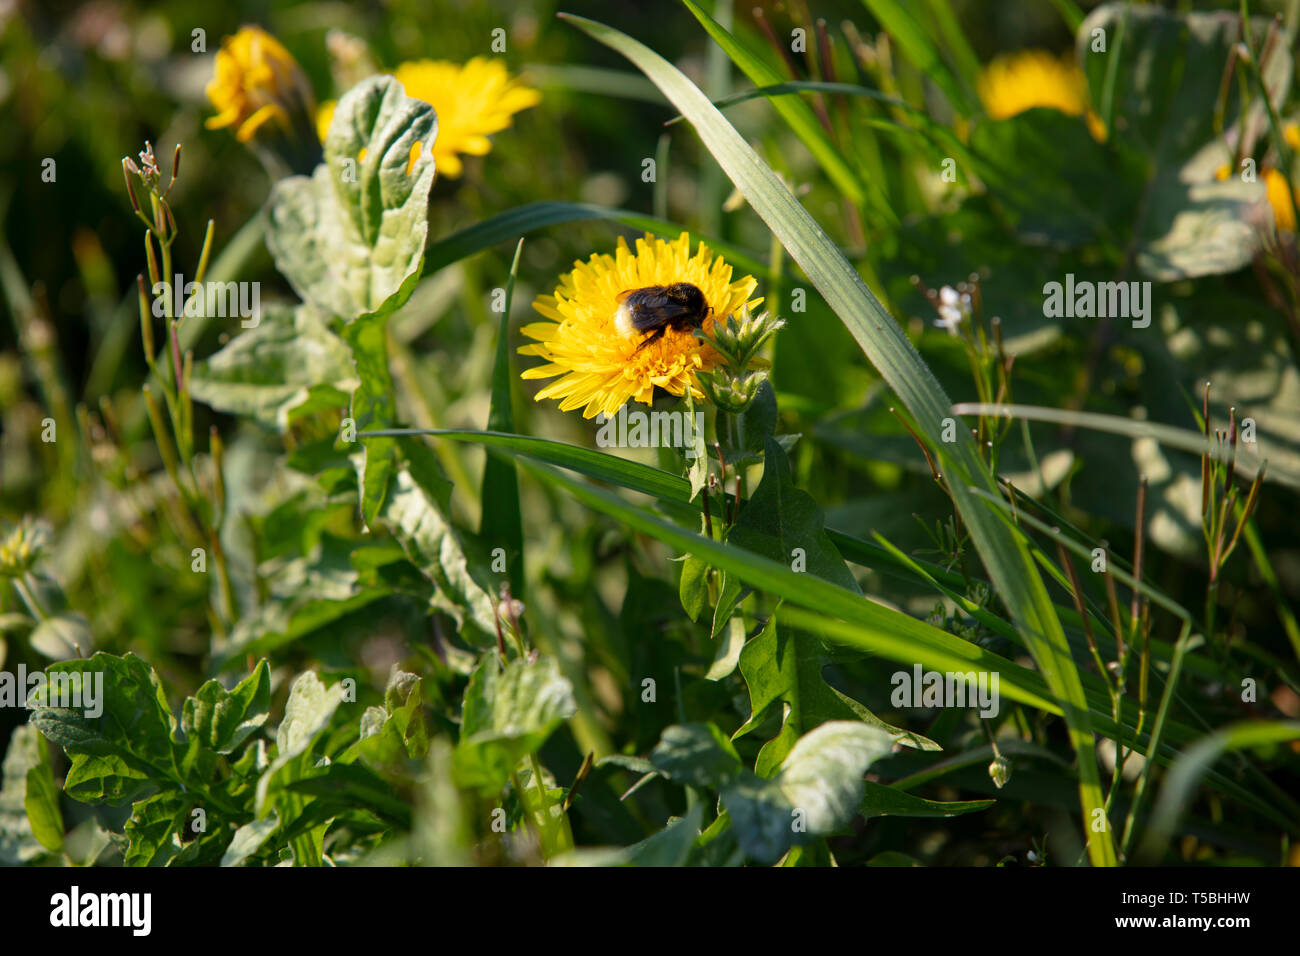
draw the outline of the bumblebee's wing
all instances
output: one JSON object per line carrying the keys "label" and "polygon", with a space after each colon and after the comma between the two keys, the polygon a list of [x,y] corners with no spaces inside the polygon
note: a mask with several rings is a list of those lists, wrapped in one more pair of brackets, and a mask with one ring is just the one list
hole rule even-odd
{"label": "bumblebee's wing", "polygon": [[638,331],[649,331],[667,325],[677,319],[691,314],[691,310],[678,301],[661,294],[649,295],[641,294],[630,296],[623,301],[628,311],[632,327]]}
{"label": "bumblebee's wing", "polygon": [[655,308],[648,307],[632,308],[632,324],[638,331],[649,331],[667,325],[679,318],[691,315],[691,310],[677,303],[670,303],[661,307]]}

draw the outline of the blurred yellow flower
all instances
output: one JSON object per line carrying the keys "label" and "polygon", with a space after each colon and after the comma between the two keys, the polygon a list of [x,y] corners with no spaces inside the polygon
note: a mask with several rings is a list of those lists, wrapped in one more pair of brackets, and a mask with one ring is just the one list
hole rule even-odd
{"label": "blurred yellow flower", "polygon": [[328,100],[321,103],[317,110],[315,119],[318,136],[321,142],[324,143],[337,105],[337,100]]}
{"label": "blurred yellow flower", "polygon": [[1044,50],[1027,50],[996,56],[982,71],[978,84],[981,99],[989,116],[994,119],[1004,119],[1036,107],[1049,107],[1070,115],[1084,115],[1094,139],[1105,140],[1106,130],[1099,117],[1089,109],[1086,80],[1082,71],[1068,54],[1058,57]]}
{"label": "blurred yellow flower", "polygon": [[519,354],[539,356],[548,362],[522,372],[523,379],[559,378],[537,393],[536,400],[559,398],[561,411],[584,408],[584,419],[603,413],[612,415],[629,400],[650,404],[655,386],[681,396],[689,386],[694,397],[703,397],[693,377],[697,371],[711,370],[721,364],[721,356],[686,329],[667,328],[659,338],[621,332],[617,323],[622,292],[653,286],[686,282],[698,287],[711,311],[702,328],[711,331],[713,322],[758,306],[762,299],[751,299],[758,281],[748,276],[733,281],[731,267],[702,244],[691,256],[689,234],[683,233],[672,242],[648,235],[636,241],[635,253],[620,236],[614,255],[595,254],[561,277],[553,295],[540,295],[533,308],[549,321],[526,324],[521,332],[538,343],[520,347]]}
{"label": "blurred yellow flower", "polygon": [[274,122],[287,133],[293,130],[300,116],[310,117],[315,110],[313,93],[307,79],[292,56],[273,36],[256,26],[243,26],[234,36],[226,38],[215,57],[214,76],[206,87],[207,97],[218,113],[206,121],[207,128],[212,129],[234,126],[237,140],[247,143],[267,123]]}
{"label": "blurred yellow flower", "polygon": [[1267,169],[1264,174],[1268,202],[1272,208],[1277,230],[1295,232],[1296,228],[1295,210],[1292,203],[1291,188],[1287,178],[1276,169]]}
{"label": "blurred yellow flower", "polygon": [[[502,60],[476,56],[464,65],[443,61],[422,60],[400,64],[393,74],[402,84],[408,96],[425,102],[433,107],[437,116],[437,133],[432,150],[439,176],[457,178],[464,172],[460,155],[486,155],[492,147],[487,135],[509,128],[514,114],[537,104],[541,100],[540,93],[510,76]],[[327,133],[336,103],[332,101],[323,104],[317,113],[317,128],[322,141]]]}
{"label": "blurred yellow flower", "polygon": [[1283,138],[1292,151],[1300,151],[1300,125],[1294,122],[1286,123],[1283,129]]}

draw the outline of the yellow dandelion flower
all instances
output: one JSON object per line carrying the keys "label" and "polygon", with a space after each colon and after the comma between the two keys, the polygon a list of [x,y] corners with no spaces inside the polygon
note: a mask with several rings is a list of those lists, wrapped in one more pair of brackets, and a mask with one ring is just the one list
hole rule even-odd
{"label": "yellow dandelion flower", "polygon": [[[407,96],[424,101],[433,107],[437,117],[437,134],[432,150],[439,176],[457,178],[464,172],[460,155],[485,156],[491,149],[490,134],[506,129],[511,125],[513,115],[540,102],[540,93],[511,77],[502,61],[486,57],[475,57],[463,65],[442,61],[423,60],[403,63],[392,74],[403,86]],[[322,142],[332,119],[335,103],[331,101],[321,105],[315,118]]]}
{"label": "yellow dandelion flower", "polygon": [[1094,139],[1105,140],[1106,130],[1099,117],[1089,109],[1086,80],[1082,71],[1069,55],[1057,57],[1043,50],[1027,50],[995,57],[983,70],[978,81],[979,93],[989,116],[994,119],[1004,119],[1036,107],[1049,107],[1070,115],[1084,116]]}
{"label": "yellow dandelion flower", "polygon": [[553,295],[538,296],[533,308],[549,321],[527,324],[521,332],[537,342],[520,348],[520,354],[540,356],[546,363],[522,372],[523,379],[556,378],[535,396],[536,400],[559,398],[561,411],[583,408],[585,419],[601,413],[612,415],[629,400],[650,404],[655,386],[680,396],[689,388],[694,397],[703,397],[694,378],[695,372],[711,370],[721,364],[721,356],[686,329],[666,328],[662,335],[650,342],[650,334],[622,334],[618,322],[621,292],[682,282],[697,286],[711,311],[702,326],[710,332],[713,322],[758,306],[763,299],[752,297],[758,281],[748,276],[733,281],[732,268],[701,243],[692,256],[689,235],[685,232],[672,242],[648,235],[636,241],[634,253],[621,237],[614,255],[595,254],[561,277]]}
{"label": "yellow dandelion flower", "polygon": [[324,144],[337,104],[337,100],[328,100],[321,103],[316,112],[315,120],[318,137]]}
{"label": "yellow dandelion flower", "polygon": [[205,91],[217,114],[206,121],[207,128],[212,129],[234,126],[237,140],[248,143],[265,124],[273,122],[287,132],[293,130],[300,115],[310,116],[314,111],[314,99],[309,83],[293,57],[276,38],[257,26],[243,26],[234,36],[226,38],[216,55],[214,74]]}
{"label": "yellow dandelion flower", "polygon": [[439,174],[453,178],[462,174],[461,154],[480,156],[487,154],[492,146],[487,135],[509,128],[514,114],[537,104],[541,98],[538,92],[510,76],[502,60],[485,57],[475,57],[462,66],[450,62],[424,60],[400,64],[394,74],[410,96],[428,103],[434,108],[438,119],[438,134],[432,148]]}
{"label": "yellow dandelion flower", "polygon": [[1288,146],[1294,151],[1300,151],[1300,125],[1294,122],[1288,122],[1283,129],[1283,137]]}
{"label": "yellow dandelion flower", "polygon": [[1291,187],[1286,177],[1276,169],[1267,169],[1264,174],[1268,202],[1272,208],[1277,230],[1295,232],[1296,228],[1295,212],[1292,204]]}

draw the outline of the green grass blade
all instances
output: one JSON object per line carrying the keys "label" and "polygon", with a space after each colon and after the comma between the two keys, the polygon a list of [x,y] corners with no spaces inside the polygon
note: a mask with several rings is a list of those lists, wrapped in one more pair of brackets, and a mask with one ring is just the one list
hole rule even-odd
{"label": "green grass blade", "polygon": [[865,6],[877,19],[896,44],[924,76],[928,77],[941,89],[955,109],[963,115],[969,116],[977,112],[973,94],[967,91],[940,54],[935,44],[923,26],[904,5],[896,0],[863,0]]}
{"label": "green grass blade", "polygon": [[[618,495],[570,477],[546,465],[521,460],[520,467],[542,481],[563,488],[582,503],[680,551],[693,554],[750,585],[804,607],[839,616],[856,626],[847,642],[864,633],[870,635],[870,649],[898,660],[948,670],[997,672],[1008,696],[1054,713],[1061,713],[1040,675],[901,612],[867,600],[845,588],[723,542],[714,541],[622,499]],[[828,628],[837,623],[823,619]]]}
{"label": "green grass blade", "polygon": [[[507,572],[513,595],[521,599],[524,595],[524,558],[522,524],[517,471],[513,461],[499,456],[488,455],[482,479],[480,533],[490,548],[501,547],[505,548]],[[490,431],[513,432],[515,427],[512,405],[513,384],[515,380],[509,338],[510,317],[514,287],[524,240],[520,239],[517,245],[506,287],[493,372],[488,427]]]}
{"label": "green grass blade", "polygon": [[963,89],[974,99],[977,95],[979,79],[982,69],[981,64],[952,9],[950,0],[929,0],[929,6],[937,24],[940,37],[952,55],[956,72],[963,85]]}
{"label": "green grass blade", "polygon": [[[822,167],[838,190],[857,206],[868,202],[889,221],[896,224],[897,219],[882,193],[865,183],[827,135],[810,106],[801,100],[773,100],[774,108]],[[682,0],[685,5],[742,72],[758,87],[781,84],[785,79],[763,59],[738,40],[691,0]]]}
{"label": "green grass blade", "polygon": [[[1212,458],[1227,461],[1229,449],[1226,444],[1206,439],[1202,433],[1174,426],[1111,415],[1015,404],[975,403],[957,403],[952,408],[953,414],[995,416],[1047,422],[1123,435],[1132,438],[1150,438],[1162,444],[1200,455],[1208,451]],[[1239,443],[1236,455],[1236,470],[1246,479],[1252,478],[1263,464],[1259,454],[1248,451],[1244,443]],[[1300,489],[1300,474],[1270,463],[1264,480]]]}
{"label": "green grass blade", "polygon": [[[667,513],[690,526],[699,520],[700,500],[689,502],[689,483],[683,478],[643,464],[582,447],[535,437],[465,430],[398,429],[361,437],[425,435],[482,444],[495,454],[521,456],[554,465],[655,498]],[[934,587],[956,600],[956,589],[965,585],[963,576],[902,553],[890,543],[874,544],[828,528],[827,532],[844,558],[912,582]],[[1085,693],[1097,732],[1114,739],[1133,740],[1137,720],[1135,704],[1128,700],[1119,726],[1110,721],[1109,700],[1100,679],[1088,673],[1084,677]],[[1173,743],[1154,758],[1165,765],[1177,755],[1173,747],[1198,738],[1200,731],[1170,719],[1165,738]],[[1216,774],[1209,780],[1219,791],[1236,798],[1257,811],[1269,815],[1269,807],[1229,779]],[[1028,643],[1005,622],[995,618],[984,622],[1024,647]],[[1153,649],[1167,655],[1170,646],[1153,640]],[[1217,674],[1214,664],[1205,663],[1211,669],[1206,676]],[[822,626],[823,636],[836,637]]]}
{"label": "green grass blade", "polygon": [[[457,261],[485,250],[499,243],[514,240],[526,233],[542,228],[588,220],[605,220],[617,222],[627,227],[675,239],[685,228],[679,224],[642,213],[590,204],[558,201],[540,201],[520,206],[484,220],[432,243],[426,250],[424,272],[426,276]],[[702,240],[737,269],[758,276],[766,277],[770,270],[758,257],[724,241],[702,236]]]}
{"label": "green grass blade", "polygon": [[[703,142],[853,335],[865,353],[913,416],[918,428],[940,455],[955,503],[997,590],[1029,644],[1036,663],[1062,706],[1072,744],[1078,756],[1081,806],[1086,822],[1104,806],[1089,714],[1082,684],[1065,635],[1029,550],[968,487],[972,485],[996,493],[996,486],[969,436],[958,430],[959,442],[945,445],[939,438],[952,404],[928,366],[842,253],[778,178],[690,80],[653,50],[617,31],[591,20],[561,15],[595,39],[625,55],[653,81],[692,124]],[[1097,835],[1088,826],[1083,833],[1094,865],[1114,865],[1117,859],[1109,830]]]}
{"label": "green grass blade", "polygon": [[[482,444],[495,453],[521,456],[552,464],[656,498],[672,515],[690,524],[698,521],[700,503],[689,501],[689,484],[685,479],[652,467],[593,450],[554,441],[526,436],[464,430],[397,429],[360,437],[427,435]],[[960,587],[964,579],[929,563],[904,555],[897,558],[894,546],[882,547],[828,528],[828,533],[844,557],[875,568],[895,567],[907,579],[927,585],[942,581]],[[1137,720],[1135,701],[1127,701],[1118,727],[1109,718],[1109,700],[1099,680],[1092,677],[1085,691],[1097,732],[1114,739],[1133,740]],[[1233,797],[1281,825],[1287,825],[1286,817],[1230,779],[1214,772],[1205,779],[1219,791]],[[1158,763],[1169,764],[1178,755],[1174,747],[1195,739],[1200,732],[1170,719],[1165,736],[1171,743],[1153,757]],[[874,646],[882,652],[892,646],[897,655],[912,653],[904,646],[882,642],[874,643],[870,630],[865,635],[851,634],[843,640],[854,646]],[[1048,693],[1040,675],[1027,671],[1024,688],[1045,698]],[[819,618],[814,629],[832,640],[841,634],[827,618]],[[1000,667],[1006,666],[1004,659],[993,654],[986,660]],[[915,663],[915,657],[903,657],[901,663]],[[1048,710],[1061,712],[1054,703]],[[682,538],[667,543],[680,545]],[[1142,742],[1138,741],[1139,752],[1144,752]],[[653,522],[663,521],[657,516],[651,516]]]}
{"label": "green grass blade", "polygon": [[1272,722],[1242,722],[1225,727],[1205,737],[1188,748],[1175,762],[1167,774],[1145,835],[1137,854],[1138,860],[1156,862],[1171,838],[1186,806],[1193,796],[1200,780],[1219,757],[1228,752],[1245,748],[1288,742],[1300,739],[1300,721],[1276,721]]}
{"label": "green grass blade", "polygon": [[[489,431],[446,429],[391,429],[363,433],[358,437],[396,437],[422,435],[483,444],[490,449],[513,455],[521,455],[568,469],[592,478],[652,496],[682,514],[698,515],[701,509],[700,498],[691,503],[689,482],[684,478],[653,467],[594,450],[547,439]],[[965,579],[960,573],[948,571],[930,562],[909,557],[901,561],[892,550],[828,527],[827,533],[843,557],[860,565],[913,582],[928,585],[934,580],[950,587],[964,587]],[[731,495],[725,495],[725,502],[732,502]]]}
{"label": "green grass blade", "polygon": [[1058,10],[1064,22],[1072,34],[1077,32],[1080,25],[1084,19],[1084,15],[1080,7],[1072,0],[1050,0]]}
{"label": "green grass blade", "polygon": [[521,71],[533,85],[542,90],[555,90],[615,97],[660,105],[664,103],[664,97],[643,75],[623,70],[617,70],[580,64],[564,64],[558,65],[529,63]]}
{"label": "green grass blade", "polygon": [[[977,159],[950,129],[932,120],[926,112],[902,100],[872,88],[850,83],[817,81],[792,81],[740,91],[713,101],[713,105],[720,110],[757,98],[772,98],[804,93],[831,93],[871,99],[906,113],[917,122],[917,127],[912,127],[886,120],[872,120],[867,123],[880,128],[901,129],[914,135],[923,135],[952,155],[961,157],[964,164],[975,164]],[[664,124],[674,125],[684,121],[685,117],[679,114]]]}

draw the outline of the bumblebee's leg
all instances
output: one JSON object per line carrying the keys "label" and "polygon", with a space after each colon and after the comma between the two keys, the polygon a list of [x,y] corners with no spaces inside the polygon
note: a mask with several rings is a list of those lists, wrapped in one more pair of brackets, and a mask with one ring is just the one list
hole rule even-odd
{"label": "bumblebee's leg", "polygon": [[635,351],[640,351],[640,350],[663,336],[669,326],[666,324],[659,327],[650,335],[640,343]]}

